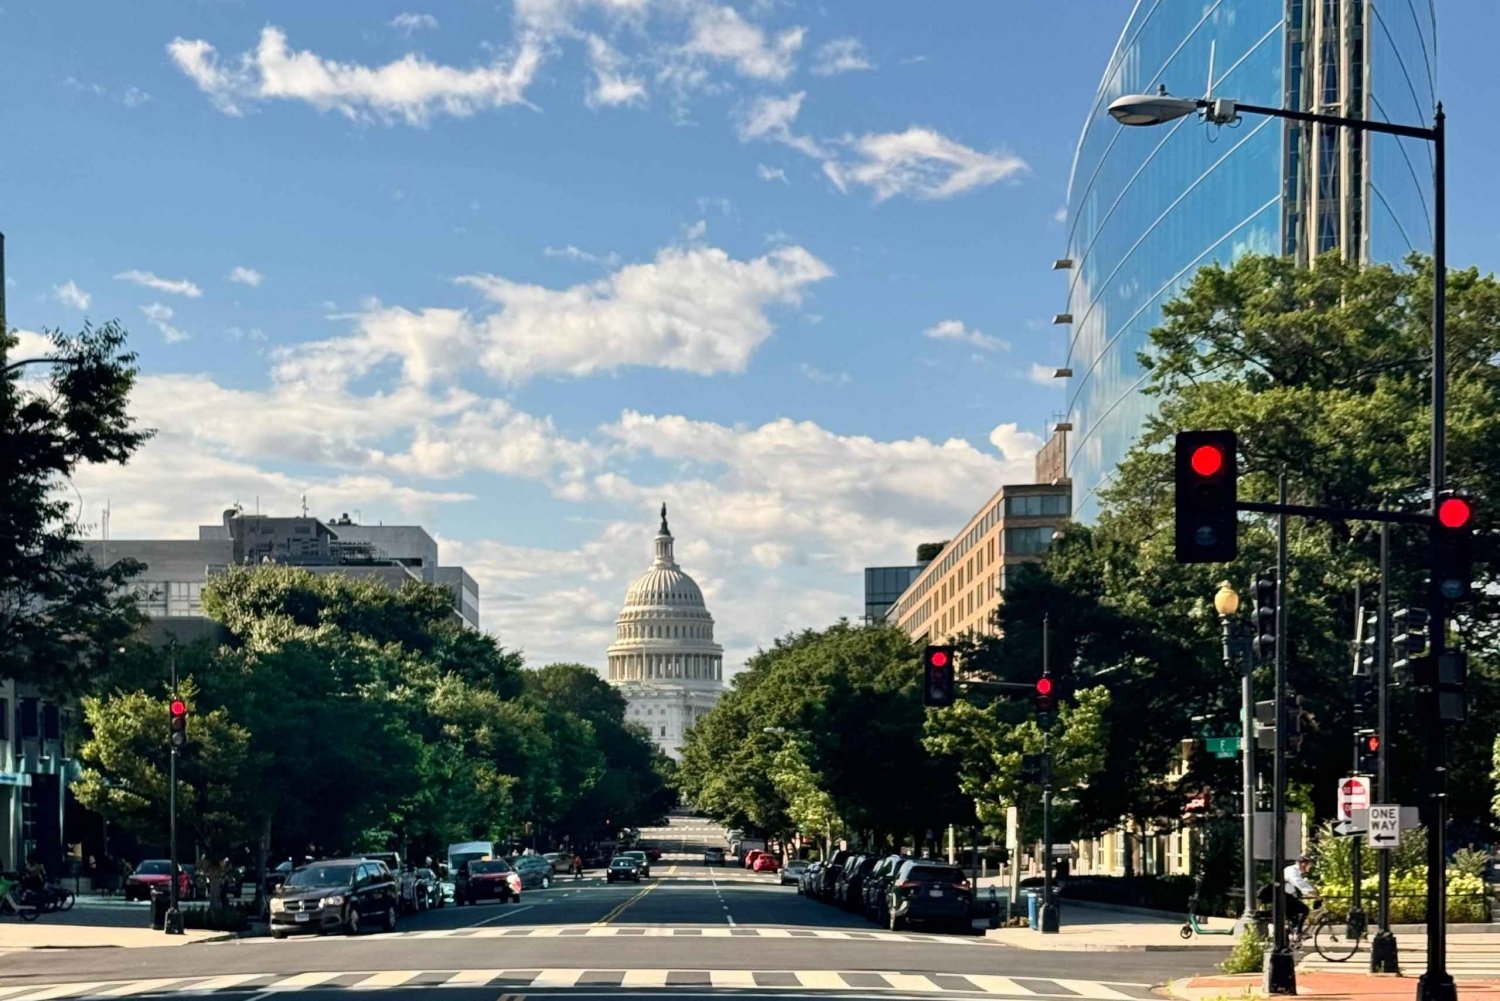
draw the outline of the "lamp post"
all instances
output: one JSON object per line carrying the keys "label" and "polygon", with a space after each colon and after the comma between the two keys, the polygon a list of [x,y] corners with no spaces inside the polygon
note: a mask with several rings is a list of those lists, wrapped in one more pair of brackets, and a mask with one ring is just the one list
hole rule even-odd
{"label": "lamp post", "polygon": [[[1435,518],[1445,482],[1446,440],[1446,192],[1445,114],[1439,101],[1431,126],[1417,126],[1241,103],[1231,99],[1213,98],[1188,99],[1170,96],[1163,84],[1156,94],[1122,96],[1109,105],[1109,114],[1125,126],[1154,126],[1179,119],[1196,112],[1209,124],[1232,125],[1246,113],[1299,122],[1423,140],[1432,143],[1434,172],[1432,343],[1430,462],[1431,512]],[[1446,849],[1446,774],[1444,728],[1436,698],[1429,700],[1429,717],[1419,723],[1427,732],[1426,763],[1426,793],[1430,802],[1427,827],[1427,966],[1418,983],[1416,1001],[1457,1001],[1456,984],[1446,968]],[[1444,651],[1446,636],[1446,600],[1438,590],[1435,572],[1430,598],[1429,655],[1436,664]],[[1434,534],[1432,560],[1436,567],[1437,540]]]}
{"label": "lamp post", "polygon": [[1239,656],[1241,680],[1241,728],[1243,875],[1244,902],[1238,932],[1255,922],[1254,799],[1255,772],[1254,705],[1252,663],[1234,617],[1239,609],[1241,599],[1228,580],[1219,583],[1213,602],[1220,619],[1225,669],[1232,669],[1235,656]]}

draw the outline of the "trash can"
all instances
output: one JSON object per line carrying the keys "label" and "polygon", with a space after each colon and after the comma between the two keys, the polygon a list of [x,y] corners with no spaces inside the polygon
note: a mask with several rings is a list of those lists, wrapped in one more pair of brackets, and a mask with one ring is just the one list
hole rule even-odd
{"label": "trash can", "polygon": [[156,930],[164,930],[166,912],[170,905],[170,896],[168,890],[162,887],[152,887],[150,897],[150,927]]}
{"label": "trash can", "polygon": [[1031,891],[1027,891],[1026,896],[1028,900],[1027,906],[1029,927],[1033,930],[1039,930],[1040,924],[1040,916],[1041,898],[1039,894]]}

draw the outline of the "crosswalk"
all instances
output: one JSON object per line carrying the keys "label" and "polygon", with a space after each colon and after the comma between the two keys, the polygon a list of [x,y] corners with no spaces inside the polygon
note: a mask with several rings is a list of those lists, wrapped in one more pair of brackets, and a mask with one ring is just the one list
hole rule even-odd
{"label": "crosswalk", "polygon": [[[1447,938],[1446,965],[1448,972],[1459,980],[1500,976],[1500,935],[1450,933]],[[1333,962],[1323,959],[1315,950],[1309,950],[1297,967],[1301,970],[1315,971],[1356,972],[1369,968],[1369,939],[1360,942],[1359,950],[1345,962]],[[1399,961],[1403,973],[1415,975],[1425,968],[1426,940],[1425,935],[1399,935],[1397,939]]]}
{"label": "crosswalk", "polygon": [[[917,943],[969,946],[987,945],[986,940],[961,936],[851,929],[706,926],[696,927],[593,925],[539,925],[520,927],[491,926],[384,933],[354,937],[293,937],[281,941],[257,936],[226,943],[210,943],[209,948],[220,948],[262,945],[281,947],[297,942],[326,944],[366,942],[385,939],[398,940],[455,938],[520,938],[535,939],[558,938],[711,938],[788,939]],[[8,1001],[1,994],[0,1001]]]}
{"label": "crosswalk", "polygon": [[721,989],[755,989],[779,991],[827,991],[867,995],[872,992],[899,994],[976,994],[1019,1001],[1036,998],[1069,998],[1075,1001],[1144,1001],[1154,996],[1149,985],[1056,978],[1047,979],[968,974],[806,970],[736,970],[638,969],[628,970],[538,969],[510,970],[498,969],[325,971],[290,974],[249,974],[29,985],[0,988],[0,1001],[76,1001],[144,995],[192,996],[225,992],[294,992],[311,989],[378,990],[396,988],[499,988],[507,991],[574,988]]}

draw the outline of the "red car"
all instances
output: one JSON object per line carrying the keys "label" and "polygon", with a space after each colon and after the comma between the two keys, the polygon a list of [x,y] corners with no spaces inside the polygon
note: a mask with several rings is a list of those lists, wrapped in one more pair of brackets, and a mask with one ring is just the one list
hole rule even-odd
{"label": "red car", "polygon": [[758,849],[754,849],[745,854],[743,865],[748,869],[753,869],[756,860],[761,857],[767,854],[764,850]]}
{"label": "red car", "polygon": [[[125,900],[149,900],[153,887],[169,888],[171,865],[170,860],[144,860],[124,882],[123,893]],[[180,867],[178,876],[179,882],[179,899],[187,899],[191,897],[191,878],[185,867]]]}
{"label": "red car", "polygon": [[755,858],[750,867],[755,872],[768,872],[773,873],[778,872],[780,868],[780,864],[774,855],[766,853],[761,853]]}

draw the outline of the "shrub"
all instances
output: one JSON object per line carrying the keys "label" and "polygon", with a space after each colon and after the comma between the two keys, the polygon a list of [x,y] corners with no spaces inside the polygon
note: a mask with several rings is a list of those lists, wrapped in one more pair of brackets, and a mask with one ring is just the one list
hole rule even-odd
{"label": "shrub", "polygon": [[1234,974],[1253,973],[1261,971],[1264,966],[1264,954],[1269,945],[1269,939],[1262,934],[1256,922],[1248,922],[1229,956],[1221,963],[1221,968],[1225,973]]}

